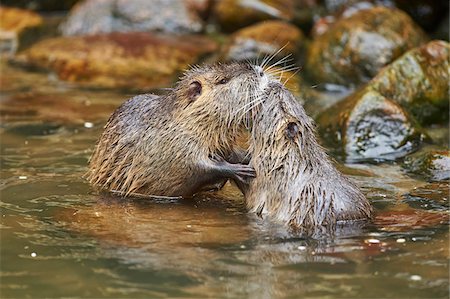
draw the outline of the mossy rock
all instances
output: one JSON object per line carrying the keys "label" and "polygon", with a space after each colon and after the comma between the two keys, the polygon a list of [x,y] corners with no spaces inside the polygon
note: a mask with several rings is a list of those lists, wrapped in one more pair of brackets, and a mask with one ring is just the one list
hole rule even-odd
{"label": "mossy rock", "polygon": [[412,20],[408,15],[398,9],[382,7],[374,7],[372,8],[358,11],[347,18],[343,17],[336,22],[323,34],[316,37],[310,45],[307,57],[307,70],[314,81],[320,83],[331,83],[349,86],[359,85],[368,81],[376,75],[380,69],[394,60],[408,50],[425,42],[426,38],[424,33]]}
{"label": "mossy rock", "polygon": [[423,125],[448,121],[449,113],[449,75],[450,69],[449,65],[450,45],[448,42],[440,41],[432,41],[422,46],[414,49],[406,53],[381,71],[369,84],[371,88],[392,99],[401,105],[406,109]]}
{"label": "mossy rock", "polygon": [[78,37],[63,37],[50,39],[39,42],[19,55],[14,61],[23,65],[47,69],[55,72],[61,80],[77,83],[80,86],[100,88],[118,88],[142,90],[147,90],[170,85],[176,78],[179,73],[198,61],[201,56],[213,52],[217,49],[216,43],[205,37],[199,36],[185,36],[182,40],[175,36],[159,35],[140,32],[136,33],[116,33]]}

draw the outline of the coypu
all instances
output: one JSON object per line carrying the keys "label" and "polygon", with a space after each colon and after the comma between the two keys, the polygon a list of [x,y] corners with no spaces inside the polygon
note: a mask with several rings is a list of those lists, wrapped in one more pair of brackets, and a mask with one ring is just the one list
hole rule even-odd
{"label": "coypu", "polygon": [[244,184],[248,178],[254,177],[254,169],[250,166],[238,163],[232,164],[224,159],[239,151],[233,148],[235,139],[249,124],[249,112],[258,101],[258,94],[262,94],[269,81],[261,67],[243,63],[197,66],[186,72],[173,89],[161,96],[149,94],[136,96],[128,100],[114,112],[108,121],[90,160],[90,167],[87,177],[92,185],[101,189],[124,195],[175,196],[188,197],[211,186],[223,183],[228,179]]}
{"label": "coypu", "polygon": [[275,220],[300,228],[334,226],[339,220],[353,220],[366,219],[371,216],[371,206],[361,191],[336,169],[322,147],[318,143],[315,136],[315,127],[312,119],[307,116],[302,106],[286,88],[279,83],[269,82],[263,102],[259,105],[254,115],[250,146],[251,164],[256,169],[256,178],[251,180],[249,184],[238,184],[246,198],[248,209],[252,212],[268,215]]}

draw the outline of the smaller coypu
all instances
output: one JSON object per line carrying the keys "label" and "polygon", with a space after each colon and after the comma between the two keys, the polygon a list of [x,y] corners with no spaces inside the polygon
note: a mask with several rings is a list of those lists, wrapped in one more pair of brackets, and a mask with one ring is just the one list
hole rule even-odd
{"label": "smaller coypu", "polygon": [[253,125],[250,144],[251,162],[256,171],[256,178],[251,180],[249,185],[240,185],[240,189],[244,192],[249,210],[259,214],[266,214],[278,221],[296,227],[309,228],[321,226],[334,226],[338,221],[366,219],[371,216],[371,206],[361,191],[336,169],[323,149],[318,143],[315,136],[315,129],[312,119],[307,116],[303,108],[289,91],[280,84],[271,82],[267,87],[264,101],[255,115]]}
{"label": "smaller coypu", "polygon": [[224,158],[234,155],[233,147],[236,137],[248,126],[249,112],[258,100],[258,95],[263,93],[269,81],[262,68],[245,63],[208,65],[194,68],[185,73],[174,89],[162,96],[150,95],[139,95],[129,100],[116,110],[110,118],[91,158],[88,178],[91,184],[99,188],[126,195],[177,196],[188,197],[210,186],[217,185],[229,179],[243,183],[249,178],[254,177],[254,169],[249,165],[228,163]]}

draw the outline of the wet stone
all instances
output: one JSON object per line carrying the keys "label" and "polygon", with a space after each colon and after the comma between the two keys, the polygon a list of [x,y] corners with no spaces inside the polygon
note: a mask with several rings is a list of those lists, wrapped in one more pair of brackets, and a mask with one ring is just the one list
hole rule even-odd
{"label": "wet stone", "polygon": [[369,84],[371,87],[387,97],[391,98],[406,109],[423,125],[448,121],[449,97],[449,75],[450,69],[449,65],[450,45],[448,42],[440,41],[432,41],[424,45],[409,51],[381,71]]}
{"label": "wet stone", "polygon": [[390,99],[372,89],[362,89],[324,111],[318,116],[319,130],[325,143],[333,148],[338,148],[338,154],[343,154],[348,162],[368,160],[380,161],[397,159],[415,150],[423,138],[421,131],[403,108]]}
{"label": "wet stone", "polygon": [[406,51],[423,43],[426,39],[424,32],[403,12],[394,8],[378,7],[360,10],[349,16],[341,18],[322,34],[317,36],[312,42],[308,52],[306,65],[310,76],[317,82],[334,83],[348,86],[361,84],[368,81],[376,75],[380,69],[394,60]]}
{"label": "wet stone", "polygon": [[448,78],[449,66],[448,62],[449,44],[442,41],[433,41],[420,47],[411,50],[383,69],[378,75],[362,88],[342,101],[334,105],[320,115],[319,123],[325,140],[332,143],[341,145],[348,159],[368,158],[386,160],[402,157],[415,150],[420,143],[422,130],[418,128],[419,123],[425,125],[432,123],[441,123],[448,119]]}
{"label": "wet stone", "polygon": [[281,21],[265,21],[239,30],[232,35],[229,41],[224,47],[222,51],[222,56],[227,60],[236,60],[240,61],[249,60],[261,60],[265,57],[271,55],[279,50],[279,57],[284,57],[292,53],[295,57],[299,54],[299,50],[304,41],[304,36],[300,29],[288,23]]}
{"label": "wet stone", "polygon": [[427,149],[411,155],[405,158],[402,165],[405,170],[409,173],[421,176],[425,178],[430,181],[441,181],[450,179],[450,151],[446,150],[432,150]]}
{"label": "wet stone", "polygon": [[12,55],[25,43],[29,42],[30,34],[36,33],[37,30],[43,26],[43,20],[37,13],[23,9],[4,7],[0,7],[0,54]]}
{"label": "wet stone", "polygon": [[60,28],[64,36],[97,34],[101,33],[120,32],[155,31],[161,32],[182,34],[199,32],[203,29],[203,25],[195,10],[195,6],[188,5],[188,1],[170,0],[151,0],[153,1],[139,0],[130,1],[124,0],[87,0],[80,3],[72,9],[65,23],[62,24]]}
{"label": "wet stone", "polygon": [[214,9],[214,13],[222,29],[226,31],[232,31],[264,20],[277,19],[288,21],[292,20],[294,17],[295,5],[295,1],[291,0],[258,0],[254,1],[238,0],[222,0],[216,2]]}
{"label": "wet stone", "polygon": [[207,38],[199,36],[185,36],[182,40],[175,36],[168,36],[139,32],[137,33],[116,33],[78,37],[64,37],[45,40],[36,44],[15,59],[17,63],[27,66],[32,66],[50,70],[55,72],[61,80],[73,82],[86,87],[119,88],[141,90],[148,90],[154,88],[168,86],[175,80],[178,73],[185,70],[191,64],[196,63],[201,56],[216,51],[216,43]]}

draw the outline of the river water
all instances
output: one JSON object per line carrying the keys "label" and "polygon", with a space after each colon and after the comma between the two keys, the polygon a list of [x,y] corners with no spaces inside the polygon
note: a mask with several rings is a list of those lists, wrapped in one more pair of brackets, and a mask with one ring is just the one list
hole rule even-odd
{"label": "river water", "polygon": [[81,90],[57,81],[47,74],[26,72],[3,64],[1,86],[1,298],[47,298],[60,297],[83,298],[347,298],[449,298],[449,282],[448,182],[429,184],[423,180],[406,175],[396,163],[347,165],[341,167],[364,191],[375,208],[376,216],[372,223],[362,226],[342,226],[334,234],[308,238],[246,212],[242,195],[228,183],[220,193],[202,195],[192,200],[159,201],[114,199],[95,194],[83,178],[92,149],[110,113],[133,93],[92,90]]}

